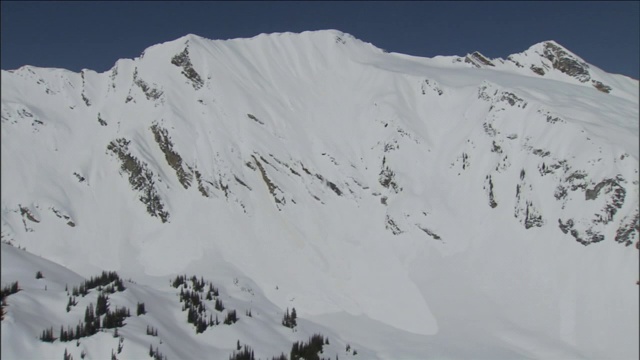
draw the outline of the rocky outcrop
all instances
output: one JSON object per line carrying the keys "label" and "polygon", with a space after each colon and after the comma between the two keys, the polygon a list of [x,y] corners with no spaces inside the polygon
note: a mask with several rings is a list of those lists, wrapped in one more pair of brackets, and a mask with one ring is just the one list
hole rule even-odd
{"label": "rocky outcrop", "polygon": [[185,76],[188,79],[195,90],[201,89],[204,84],[204,82],[201,77],[198,73],[194,68],[189,57],[189,50],[187,45],[183,51],[172,58],[171,63],[176,66],[180,67],[182,70],[181,74]]}
{"label": "rocky outcrop", "polygon": [[477,68],[479,68],[487,66],[493,67],[495,66],[490,60],[480,53],[476,51],[470,54],[469,54],[465,57],[464,62],[472,65]]}
{"label": "rocky outcrop", "polygon": [[584,83],[590,80],[591,76],[589,72],[589,65],[580,60],[560,46],[552,42],[545,42],[543,48],[543,57],[551,62],[553,68]]}
{"label": "rocky outcrop", "polygon": [[604,93],[610,93],[612,89],[611,87],[606,85],[599,81],[593,80],[592,81],[592,85],[598,90]]}
{"label": "rocky outcrop", "polygon": [[147,99],[152,101],[160,99],[164,92],[157,88],[150,85],[139,76],[137,68],[135,68],[133,76],[133,81],[136,86],[138,86],[145,95]]}
{"label": "rocky outcrop", "polygon": [[173,145],[166,129],[162,128],[158,125],[154,123],[151,127],[156,142],[164,154],[167,162],[175,171],[179,181],[185,189],[189,188],[193,179],[193,174],[192,170],[188,165],[184,164],[182,158],[177,152],[173,150]]}
{"label": "rocky outcrop", "polygon": [[146,205],[147,212],[153,217],[159,217],[163,223],[168,222],[169,213],[164,210],[164,205],[157,191],[155,184],[154,175],[152,171],[148,169],[148,165],[135,157],[131,154],[128,148],[130,142],[124,138],[119,138],[109,143],[106,149],[116,156],[121,163],[121,170],[129,175],[129,182],[133,189],[139,192],[139,200]]}
{"label": "rocky outcrop", "polygon": [[256,157],[252,155],[254,162],[261,174],[263,180],[274,200],[278,209],[280,210],[280,206],[286,204],[286,201],[279,187],[275,184],[272,181],[269,177],[264,167],[260,161]]}

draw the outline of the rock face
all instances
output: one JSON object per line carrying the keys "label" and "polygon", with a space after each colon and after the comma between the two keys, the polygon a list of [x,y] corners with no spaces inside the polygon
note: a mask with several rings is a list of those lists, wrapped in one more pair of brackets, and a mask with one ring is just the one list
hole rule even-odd
{"label": "rock face", "polygon": [[[638,242],[638,82],[600,71],[556,43],[547,41],[506,59],[488,59],[476,51],[465,58],[412,59],[383,51],[336,30],[295,34],[262,35],[252,39],[214,41],[191,35],[149,48],[140,58],[119,61],[110,72],[77,74],[61,70],[26,67],[2,73],[2,239],[38,251],[74,269],[104,268],[160,276],[181,274],[188,269],[202,269],[204,277],[237,273],[257,283],[268,299],[283,309],[294,305],[302,313],[335,324],[331,317],[341,314],[405,334],[435,338],[434,342],[501,350],[521,347],[497,332],[476,340],[463,325],[505,319],[495,329],[511,324],[531,332],[536,342],[504,357],[544,357],[560,348],[597,358],[631,358],[637,355],[637,308],[635,300],[638,258],[632,245]],[[606,317],[589,317],[594,311],[609,314],[612,299],[600,293],[604,285],[622,311]],[[482,299],[472,308],[451,304],[455,298]],[[595,341],[594,328],[612,335],[606,344]],[[389,358],[388,353],[371,351],[371,358]],[[477,357],[494,358],[497,353],[489,351]]]}
{"label": "rock face", "polygon": [[478,68],[488,66],[493,67],[495,66],[490,60],[480,53],[476,51],[471,54],[467,55],[465,58],[465,62],[473,65]]}
{"label": "rock face", "polygon": [[121,163],[121,170],[128,175],[129,182],[133,190],[140,192],[139,199],[146,207],[147,211],[150,216],[160,218],[163,223],[167,222],[169,214],[164,209],[164,205],[162,200],[159,196],[156,187],[156,182],[154,173],[149,169],[147,164],[139,160],[129,152],[129,148],[130,141],[124,138],[119,138],[109,143],[107,150],[111,152],[118,158]]}
{"label": "rock face", "polygon": [[[510,55],[506,61],[498,59],[501,64],[518,68],[528,68],[534,76],[551,77],[557,80],[576,82],[592,87],[604,93],[611,93],[613,87],[608,82],[605,73],[589,64],[578,56],[561,45],[554,41],[546,41],[534,45],[522,53]],[[555,73],[561,76],[554,76]]]}
{"label": "rock face", "polygon": [[545,42],[544,44],[543,57],[550,61],[554,69],[555,69],[584,83],[590,80],[589,67],[585,62],[581,61],[557,44],[550,42]]}

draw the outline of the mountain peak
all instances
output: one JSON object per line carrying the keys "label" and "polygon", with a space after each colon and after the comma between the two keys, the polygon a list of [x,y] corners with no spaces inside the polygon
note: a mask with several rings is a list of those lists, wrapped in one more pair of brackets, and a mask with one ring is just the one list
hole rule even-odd
{"label": "mountain peak", "polygon": [[592,67],[586,61],[557,42],[553,40],[548,40],[533,45],[523,52],[510,55],[506,59],[520,68],[527,68],[532,72],[540,76],[550,77],[556,80],[567,81],[567,77],[584,84],[590,84],[598,90],[607,94],[613,89],[602,82],[598,75],[594,75]]}

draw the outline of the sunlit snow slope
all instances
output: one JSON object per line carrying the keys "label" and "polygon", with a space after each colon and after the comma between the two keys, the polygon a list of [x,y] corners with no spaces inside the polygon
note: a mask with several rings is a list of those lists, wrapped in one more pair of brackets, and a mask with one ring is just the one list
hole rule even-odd
{"label": "sunlit snow slope", "polygon": [[[638,81],[598,69],[551,40],[504,59],[489,59],[476,52],[463,57],[418,58],[384,51],[336,30],[300,33],[281,33],[227,41],[210,40],[192,35],[148,48],[139,58],[121,60],[107,73],[26,67],[2,73],[2,239],[86,277],[111,269],[158,292],[171,276],[183,273],[247,278],[259,291],[262,306],[282,310],[295,306],[300,317],[331,330],[336,340],[361,346],[360,357],[393,359],[456,358],[547,358],[638,359],[638,321]],[[22,323],[17,315],[2,324],[3,356],[18,358],[18,347],[36,341],[32,316]],[[47,303],[34,291],[9,296],[9,314],[19,314],[28,298]],[[21,254],[3,245],[2,286],[15,280],[4,260]],[[253,333],[254,347],[263,357],[280,354],[256,340],[278,336]],[[176,343],[165,345],[171,358],[193,357]],[[34,351],[45,352],[51,344],[38,344]],[[19,344],[5,352],[5,341]]]}

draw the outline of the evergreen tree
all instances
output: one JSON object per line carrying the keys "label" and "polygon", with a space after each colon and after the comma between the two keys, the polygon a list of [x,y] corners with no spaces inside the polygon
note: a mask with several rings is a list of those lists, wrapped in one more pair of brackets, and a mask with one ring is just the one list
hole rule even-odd
{"label": "evergreen tree", "polygon": [[287,308],[282,321],[282,325],[286,327],[294,329],[293,328],[298,325],[297,324],[297,316],[295,308],[292,308],[291,315],[289,312],[288,308]]}
{"label": "evergreen tree", "polygon": [[44,342],[54,342],[55,340],[54,336],[53,335],[53,327],[51,327],[51,328],[43,330],[43,331],[40,337],[40,340]]}
{"label": "evergreen tree", "polygon": [[91,302],[87,307],[85,311],[85,319],[84,317],[85,323],[92,323],[95,318],[94,310],[93,305]]}
{"label": "evergreen tree", "polygon": [[226,317],[223,324],[230,325],[234,323],[238,321],[237,315],[235,310],[232,310],[228,312]]}
{"label": "evergreen tree", "polygon": [[108,311],[108,298],[105,294],[101,293],[98,296],[97,301],[96,310],[95,312],[98,317],[107,313]]}
{"label": "evergreen tree", "polygon": [[222,312],[225,308],[222,302],[219,298],[217,298],[214,306],[215,310]]}
{"label": "evergreen tree", "polygon": [[137,316],[139,316],[145,314],[146,314],[145,304],[143,303],[137,303]]}
{"label": "evergreen tree", "polygon": [[297,314],[295,308],[296,307],[292,308],[291,317],[291,327],[293,327],[297,326]]}
{"label": "evergreen tree", "polygon": [[229,358],[229,360],[255,360],[254,352],[249,346],[245,345],[244,346],[242,350],[242,351],[237,352],[237,354],[235,350],[233,353]]}

